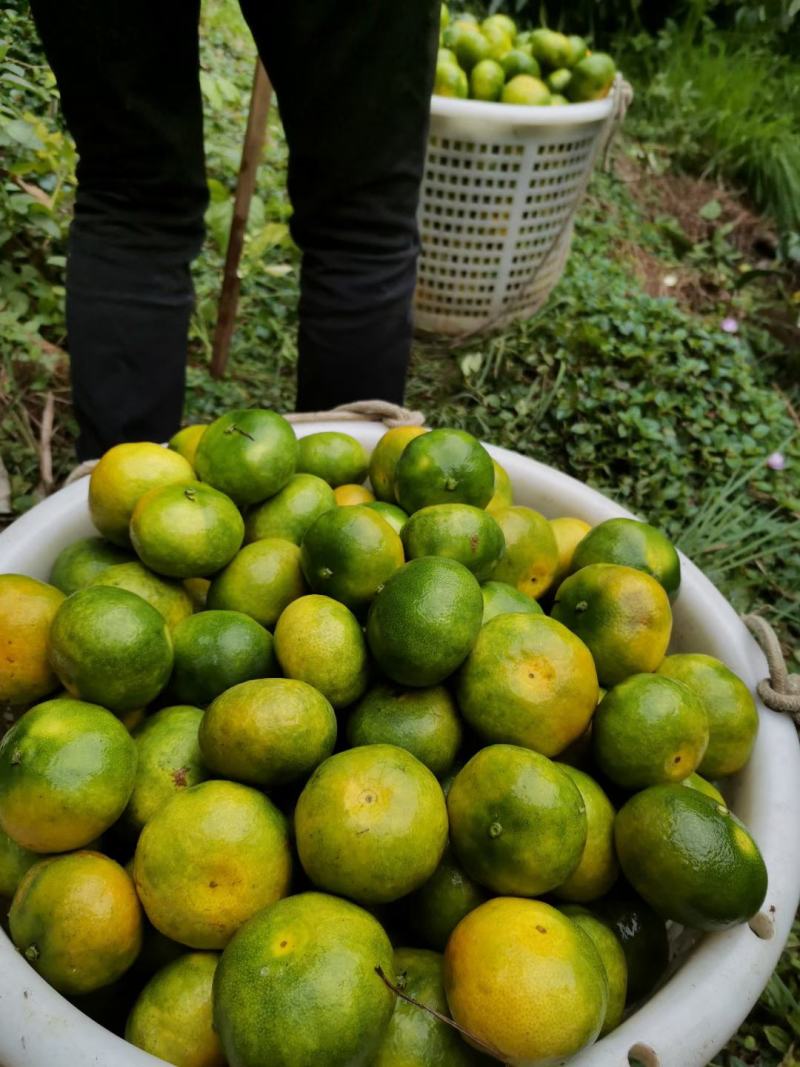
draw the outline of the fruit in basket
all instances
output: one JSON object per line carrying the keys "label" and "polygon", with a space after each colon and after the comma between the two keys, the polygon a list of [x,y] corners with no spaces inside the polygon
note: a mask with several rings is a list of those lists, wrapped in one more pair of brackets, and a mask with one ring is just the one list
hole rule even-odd
{"label": "fruit in basket", "polygon": [[499,61],[504,72],[505,80],[509,80],[522,73],[539,79],[541,72],[538,62],[527,52],[520,48],[513,48],[504,54]]}
{"label": "fruit in basket", "polygon": [[[471,16],[460,16],[451,20],[441,33],[433,94],[452,97],[461,97],[531,106],[561,105],[604,97],[610,90],[616,71],[612,60],[603,53],[590,54],[585,40],[579,36],[569,36],[544,27],[517,32],[513,20],[503,15],[491,15],[479,25]],[[579,70],[574,87],[569,91],[573,70]],[[494,64],[499,64],[503,71],[505,88]]]}
{"label": "fruit in basket", "polygon": [[487,581],[482,584],[481,589],[484,604],[484,608],[482,621],[484,625],[498,615],[512,613],[543,614],[543,610],[536,600],[507,583],[496,581]]}
{"label": "fruit in basket", "polygon": [[582,568],[571,575],[558,587],[551,616],[563,623],[586,643],[592,653],[601,685],[606,687],[613,686],[633,674],[657,670],[665,656],[672,630],[672,616],[668,596],[659,582],[641,571],[616,564],[595,563]]}
{"label": "fruit in basket", "polygon": [[176,432],[169,440],[168,447],[184,457],[190,464],[194,465],[197,448],[207,428],[206,424],[191,424]]}
{"label": "fruit in basket", "polygon": [[580,903],[592,902],[608,893],[616,881],[619,873],[619,867],[615,852],[613,835],[615,810],[605,793],[595,780],[581,770],[565,764],[558,764],[578,788],[584,803],[587,822],[587,838],[579,863],[570,875],[553,892],[559,899]]}
{"label": "fruit in basket", "polygon": [[16,947],[34,969],[61,993],[72,995],[88,993],[107,985],[122,976],[136,959],[142,944],[142,913],[132,881],[124,869],[108,857],[94,851],[82,851],[43,860],[30,869],[21,882],[13,899],[9,915],[11,937]]}
{"label": "fruit in basket", "polygon": [[488,893],[468,876],[453,854],[452,848],[448,846],[437,869],[428,881],[406,899],[406,911],[411,929],[415,938],[420,938],[423,943],[438,951],[443,951],[452,932],[463,918],[487,899]]}
{"label": "fruit in basket", "polygon": [[495,27],[513,40],[516,36],[517,32],[517,27],[515,22],[510,16],[500,13],[496,13],[485,18],[480,24],[482,32],[487,33],[493,32]]}
{"label": "fruit in basket", "polygon": [[315,475],[324,480],[333,488],[347,484],[361,484],[366,478],[369,460],[363,445],[351,435],[335,431],[325,431],[309,434],[298,441],[297,472]]}
{"label": "fruit in basket", "polygon": [[160,487],[149,491],[138,500],[131,517],[130,537],[138,556],[147,567],[159,574],[175,578],[207,577],[220,570],[237,554],[244,537],[244,523],[240,513],[229,497],[200,482],[193,482],[185,485]]}
{"label": "fruit in basket", "polygon": [[[277,493],[243,508],[249,543],[211,577],[171,580],[96,537],[63,552],[57,569],[76,589],[69,598],[25,578],[0,578],[0,617],[7,585],[13,626],[20,582],[49,593],[53,615],[35,628],[40,652],[48,641],[64,682],[116,711],[64,697],[30,710],[0,744],[0,897],[8,898],[55,853],[101,846],[126,860],[145,908],[148,947],[126,976],[78,998],[80,1008],[118,1030],[120,991],[134,992],[163,965],[136,1005],[127,1035],[140,1046],[177,1061],[249,1067],[271,1062],[405,1067],[405,1062],[483,1064],[482,1041],[509,1065],[560,1061],[620,1020],[627,968],[629,1002],[648,993],[667,966],[665,917],[713,930],[746,919],[762,899],[766,875],[756,846],[713,785],[698,775],[740,769],[752,749],[757,719],[748,689],[716,659],[688,654],[665,658],[678,575],[675,549],[650,526],[628,520],[591,527],[571,516],[552,520],[514,502],[509,476],[474,437],[459,431],[403,427],[383,435],[370,458],[350,434],[311,435],[305,448],[315,473],[288,473]],[[220,471],[244,498],[263,475],[254,447],[274,421],[257,414],[252,432],[238,416],[217,434]],[[476,1048],[421,1010],[394,1004],[375,968],[476,1033]],[[394,966],[385,933],[365,911],[319,892],[281,899],[309,885],[362,902],[408,944]],[[146,512],[149,500],[217,491],[196,479],[145,491],[132,512]],[[89,898],[87,943],[106,951],[98,892]],[[216,1041],[208,1010],[215,956],[187,950],[225,949],[216,984]],[[187,537],[173,522],[161,528],[185,566]],[[438,982],[438,957],[424,949],[447,951],[449,1004]],[[532,896],[568,902],[563,916]],[[58,915],[49,898],[36,921]],[[505,37],[509,27],[494,19],[492,36]],[[626,803],[621,788],[646,786]],[[598,671],[609,691],[599,706]],[[378,501],[363,483],[367,467]],[[294,846],[301,864],[291,881]]]}
{"label": "fruit in basket", "polygon": [[2,633],[3,653],[0,663],[0,702],[12,704],[24,704],[44,697],[55,689],[58,682],[48,658],[48,636],[53,619],[64,601],[64,594],[57,588],[25,575],[3,574],[0,578],[0,629]]}
{"label": "fruit in basket", "polygon": [[658,785],[635,794],[618,813],[615,826],[615,842],[623,872],[632,886],[662,917],[699,930],[721,930],[746,921],[754,915],[763,903],[767,887],[767,871],[757,845],[743,824],[723,805],[701,792],[676,785]]}
{"label": "fruit in basket", "polygon": [[454,32],[445,35],[445,44],[455,52],[459,65],[467,75],[478,62],[491,57],[492,46],[487,38],[477,27],[454,24],[450,29]]}
{"label": "fruit in basket", "polygon": [[564,34],[545,28],[538,28],[531,33],[530,42],[533,55],[544,69],[553,70],[567,66],[571,57],[571,47],[568,39]]}
{"label": "fruit in basket", "polygon": [[588,45],[583,37],[576,35],[571,35],[567,37],[568,45],[568,57],[566,66],[570,68],[586,56],[588,52]]}
{"label": "fruit in basket", "polygon": [[310,778],[298,800],[295,812],[295,831],[298,854],[306,874],[317,887],[370,904],[394,901],[418,888],[433,874],[442,856],[447,840],[447,811],[441,787],[432,772],[406,750],[393,745],[370,744],[339,753],[322,763]]}
{"label": "fruit in basket", "polygon": [[368,687],[368,655],[363,633],[355,617],[346,606],[328,597],[313,594],[296,599],[282,613],[275,628],[275,651],[282,670],[286,676],[304,681],[318,689],[335,708],[345,707],[359,698]]}
{"label": "fruit in basket", "polygon": [[481,27],[481,32],[489,44],[489,59],[497,60],[511,50],[513,45],[513,34],[509,34],[506,27],[497,22],[493,21],[489,18],[484,21]]}
{"label": "fruit in basket", "polygon": [[42,854],[26,849],[7,834],[0,827],[0,903],[5,904],[12,898],[22,878],[33,865],[39,862],[44,858]]}
{"label": "fruit in basket", "polygon": [[389,579],[404,563],[403,545],[398,535],[378,513],[364,506],[336,508],[321,515],[304,536],[301,551],[301,566],[308,585],[314,592],[330,596],[356,611],[366,608]]}
{"label": "fruit in basket", "polygon": [[512,745],[492,745],[479,751],[456,776],[447,797],[453,852],[470,877],[496,894],[530,897],[538,896],[559,886],[578,867],[587,839],[587,822],[584,803],[580,791],[563,768],[538,753]]}
{"label": "fruit in basket", "polygon": [[571,79],[571,71],[563,66],[551,72],[546,79],[546,83],[549,90],[553,94],[563,95]]}
{"label": "fruit in basket", "polygon": [[492,462],[494,473],[493,495],[486,506],[487,511],[492,512],[513,506],[513,488],[508,473],[494,458]]}
{"label": "fruit in basket", "polygon": [[397,464],[408,443],[415,438],[427,432],[425,428],[418,426],[404,426],[393,428],[384,433],[374,448],[369,461],[369,479],[377,500],[394,504],[396,501],[394,479]]}
{"label": "fruit in basket", "polygon": [[601,99],[607,96],[613,83],[616,72],[616,67],[613,60],[609,55],[599,52],[595,52],[581,59],[572,69],[572,75],[567,88],[567,95],[572,102],[588,101]]}
{"label": "fruit in basket", "polygon": [[237,611],[205,610],[183,621],[173,632],[174,666],[168,689],[173,698],[182,703],[205,706],[226,690],[248,680],[276,675],[278,671],[271,634],[249,616]]}
{"label": "fruit in basket", "polygon": [[542,515],[528,507],[515,506],[492,513],[501,528],[506,542],[506,552],[493,572],[493,578],[513,585],[522,592],[536,598],[546,593],[552,584],[558,568],[558,549],[551,526]]}
{"label": "fruit in basket", "polygon": [[483,739],[495,742],[508,742],[530,748],[547,756],[557,755],[584,732],[596,707],[598,690],[597,677],[591,654],[583,642],[558,622],[542,614],[500,614],[483,626],[474,645],[461,670],[457,683],[457,697],[463,717]]}
{"label": "fruit in basket", "polygon": [[[186,947],[166,937],[155,929],[150,923],[145,920],[142,949],[138,958],[130,978],[135,978],[141,988],[141,979],[149,979],[159,970],[188,953]],[[134,856],[132,856],[124,868],[132,877]],[[127,1007],[131,1006],[129,1002]]]}
{"label": "fruit in basket", "polygon": [[462,729],[455,702],[445,686],[411,689],[380,683],[370,689],[352,711],[347,723],[347,739],[350,747],[369,744],[391,744],[406,749],[440,778],[451,770],[462,739]]}
{"label": "fruit in basket", "polygon": [[335,502],[338,507],[344,507],[361,505],[365,505],[375,501],[375,497],[367,487],[363,485],[349,483],[337,487],[334,491],[334,496]]}
{"label": "fruit in basket", "polygon": [[[373,1067],[407,1067],[411,1064],[423,1064],[427,1067],[474,1067],[490,1062],[467,1046],[455,1030],[427,1012],[398,998],[392,1017],[376,1057],[371,1062]],[[442,970],[443,958],[438,952],[415,948],[397,948],[394,954],[394,966],[389,979],[409,997],[444,1016],[449,1014],[443,986]]]}
{"label": "fruit in basket", "polygon": [[682,780],[680,784],[699,791],[704,794],[714,799],[719,803],[725,805],[725,800],[721,792],[711,783],[694,771],[693,773]]}
{"label": "fruit in basket", "polygon": [[[591,721],[585,730],[572,742],[558,754],[557,758],[559,763],[577,768],[588,772],[593,770],[591,759],[591,743],[592,725]],[[598,704],[605,692],[603,689],[599,689]]]}
{"label": "fruit in basket", "polygon": [[405,525],[402,537],[407,559],[414,559],[425,556],[437,556],[454,559],[466,566],[481,582],[490,578],[506,548],[503,532],[496,521],[487,511],[464,504],[441,504],[423,508],[413,514]]}
{"label": "fruit in basket", "polygon": [[576,547],[571,566],[573,572],[588,565],[598,563],[612,563],[634,568],[652,576],[663,586],[672,600],[679,591],[681,574],[679,557],[673,545],[662,532],[647,523],[627,518],[614,518],[605,521],[591,529]]}
{"label": "fruit in basket", "polygon": [[365,505],[378,513],[381,517],[385,519],[396,533],[401,534],[404,527],[408,520],[409,516],[397,505],[378,500],[375,500]]}
{"label": "fruit in basket", "polygon": [[247,786],[227,781],[210,780],[180,792],[155,812],[143,829],[136,848],[133,871],[136,888],[148,919],[163,935],[195,949],[219,949],[224,947],[239,927],[254,914],[287,893],[291,874],[291,859],[285,818],[265,795]]}
{"label": "fruit in basket", "polygon": [[483,600],[478,582],[468,569],[456,561],[437,557],[427,557],[410,561],[392,576],[374,600],[368,616],[366,632],[369,648],[379,667],[391,680],[403,685],[424,687],[439,684],[461,664],[474,644],[482,624]]}
{"label": "fruit in basket", "polygon": [[550,92],[545,84],[539,78],[523,74],[519,74],[509,80],[503,88],[500,99],[502,103],[519,105],[538,106],[548,105],[550,101]]}
{"label": "fruit in basket", "polygon": [[499,98],[505,82],[505,75],[503,67],[496,59],[489,58],[481,61],[472,68],[469,79],[470,95],[473,99],[487,101],[495,101]]}
{"label": "fruit in basket", "polygon": [[198,738],[198,730],[203,717],[202,709],[188,705],[176,705],[163,708],[147,718],[134,732],[137,760],[134,787],[124,814],[124,822],[137,833],[162,806],[176,794],[207,779],[209,772],[203,761]]}
{"label": "fruit in basket", "polygon": [[283,417],[272,411],[254,408],[229,412],[214,421],[207,429],[198,446],[194,464],[198,478],[230,497],[238,505],[257,504],[276,494],[287,484],[295,472],[298,449],[298,443],[291,426]]}
{"label": "fruit in basket", "polygon": [[627,964],[627,1003],[635,1003],[650,994],[666,970],[669,957],[669,945],[664,921],[658,917],[649,905],[626,887],[621,893],[616,893],[591,904],[591,913],[597,915],[615,934],[621,943]]}
{"label": "fruit in basket", "polygon": [[602,961],[608,984],[608,1003],[604,1022],[600,1033],[601,1037],[613,1030],[622,1020],[625,1008],[627,989],[627,964],[624,951],[618,938],[611,928],[582,907],[575,905],[568,905],[560,909],[562,913],[570,917],[575,924],[590,937]]}
{"label": "fruit in basket", "polygon": [[68,698],[55,698],[29,709],[0,741],[0,827],[23,847],[39,853],[58,852],[84,847],[111,826],[121,815],[133,790],[136,767],[136,750],[133,740],[118,719],[102,707]]}
{"label": "fruit in basket", "polygon": [[580,519],[573,517],[561,517],[550,520],[550,525],[555,538],[558,552],[558,566],[552,583],[557,586],[569,572],[576,549],[579,544],[592,528],[590,524]]}
{"label": "fruit in basket", "polygon": [[88,584],[92,586],[108,586],[125,589],[139,596],[146,601],[160,613],[171,630],[192,614],[194,609],[192,600],[188,592],[181,583],[155,574],[138,561],[133,561],[114,565],[105,569]]}
{"label": "fruit in basket", "polygon": [[466,74],[457,63],[441,58],[436,64],[433,92],[436,95],[449,98],[467,98],[469,91],[469,82]]}
{"label": "fruit in basket", "polygon": [[699,653],[668,655],[659,668],[659,674],[686,684],[700,699],[708,715],[710,734],[709,743],[698,769],[701,774],[714,778],[728,776],[742,769],[751,755],[758,729],[758,715],[752,694],[743,681],[718,659]]}
{"label": "fruit in basket", "polygon": [[135,1046],[164,1061],[186,1067],[223,1067],[224,1059],[220,1041],[213,1027],[212,1010],[212,985],[219,958],[216,953],[195,952],[184,954],[157,972],[140,993],[129,1015],[125,1029],[125,1039]]}
{"label": "fruit in basket", "polygon": [[494,492],[494,470],[491,457],[477,439],[464,431],[449,429],[437,429],[410,440],[396,464],[394,479],[397,502],[409,515],[425,506],[446,503],[462,503],[484,508],[490,501]]}
{"label": "fruit in basket", "polygon": [[448,1004],[455,1021],[495,1050],[497,1058],[516,1067],[529,1064],[562,1062],[596,1039],[603,1024],[608,1005],[608,986],[604,967],[592,940],[569,918],[543,902],[500,897],[489,901],[470,913],[453,932],[444,955],[444,983]]}
{"label": "fruit in basket", "polygon": [[67,545],[59,552],[50,571],[49,582],[64,593],[68,595],[88,585],[109,567],[135,561],[135,557],[132,552],[114,545],[100,537],[91,536],[82,538]]}
{"label": "fruit in basket", "polygon": [[308,892],[283,900],[262,911],[240,930],[222,955],[213,984],[214,1021],[229,1067],[260,1067],[264,1064],[329,1067],[372,1063],[395,1008],[395,996],[376,973],[377,968],[390,979],[393,974],[393,946],[379,923],[367,912],[352,903],[322,893]]}
{"label": "fruit in basket", "polygon": [[260,539],[273,538],[288,540],[299,545],[308,529],[320,515],[336,506],[334,494],[329,484],[322,479],[310,474],[296,474],[277,494],[248,511],[245,521],[245,542],[249,543]]}
{"label": "fruit in basket", "polygon": [[205,609],[206,605],[207,597],[210,586],[210,579],[202,578],[183,579],[182,585],[188,593],[195,611],[201,611]]}
{"label": "fruit in basket", "polygon": [[631,676],[611,689],[602,700],[594,717],[592,737],[594,759],[598,767],[610,780],[627,789],[639,789],[651,785],[682,781],[699,766],[708,745],[709,733],[708,717],[700,699],[687,685],[659,675],[643,673]]}
{"label": "fruit in basket", "polygon": [[89,484],[89,509],[93,523],[100,533],[111,542],[123,546],[130,546],[129,523],[135,504],[144,493],[156,487],[187,484],[196,479],[191,465],[184,457],[173,451],[149,442],[116,444],[103,455],[91,473]]}
{"label": "fruit in basket", "polygon": [[263,678],[242,683],[226,690],[208,708],[200,726],[199,739],[203,759],[211,771],[220,776],[270,789],[307,778],[317,766],[332,754],[337,734],[337,720],[332,707],[323,695],[305,682],[282,678]]}
{"label": "fruit in basket", "polygon": [[51,626],[49,640],[50,662],[63,685],[74,696],[118,712],[144,707],[160,693],[169,679],[173,663],[173,650],[169,630],[161,614],[139,596],[124,589],[102,586],[92,586],[72,594],[60,607]]}
{"label": "fruit in basket", "polygon": [[307,592],[307,586],[302,572],[300,548],[294,543],[278,538],[265,538],[244,546],[223,570],[215,575],[208,590],[207,607],[211,609],[238,611],[248,615],[263,626],[272,627],[286,607]]}

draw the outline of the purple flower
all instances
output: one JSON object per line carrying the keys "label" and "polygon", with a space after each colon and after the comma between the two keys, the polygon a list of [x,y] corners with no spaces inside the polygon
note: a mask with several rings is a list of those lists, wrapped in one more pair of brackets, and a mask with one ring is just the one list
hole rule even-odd
{"label": "purple flower", "polygon": [[721,321],[720,327],[723,331],[729,334],[734,334],[738,332],[739,325],[737,320],[732,317],[726,317]]}
{"label": "purple flower", "polygon": [[766,463],[769,468],[773,470],[779,471],[784,469],[786,464],[785,458],[781,452],[772,452],[767,458]]}

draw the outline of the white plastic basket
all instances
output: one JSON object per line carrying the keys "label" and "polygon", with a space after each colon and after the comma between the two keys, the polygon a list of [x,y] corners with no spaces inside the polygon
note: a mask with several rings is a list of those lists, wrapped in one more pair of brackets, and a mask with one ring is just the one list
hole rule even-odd
{"label": "white plastic basket", "polygon": [[587,185],[596,158],[628,88],[618,74],[609,96],[602,100],[565,106],[520,106],[433,96],[430,133],[418,215],[421,243],[415,304],[415,326],[420,332],[451,335],[481,332],[532,314],[543,304],[562,275],[570,247],[574,215]]}
{"label": "white plastic basket", "polygon": [[[752,759],[726,790],[729,803],[750,828],[763,853],[769,874],[768,894],[761,912],[750,924],[681,944],[682,957],[674,962],[675,972],[653,997],[609,1035],[569,1062],[571,1067],[628,1067],[631,1051],[647,1067],[704,1067],[737,1029],[767,983],[787,939],[800,894],[800,748],[791,720],[766,709],[759,702],[760,728]],[[5,1067],[155,1067],[162,1062],[129,1045],[86,1017],[40,978],[0,930],[0,1063]],[[753,689],[767,673],[765,658],[731,606],[693,564],[682,556],[682,586],[675,604],[672,651],[702,651],[724,660]],[[87,505],[88,479],[84,478],[42,502],[0,536],[0,572],[19,572],[46,579],[53,559],[64,545],[93,532]],[[509,471],[517,502],[536,508],[549,517],[572,515],[596,524],[608,518],[631,514],[594,490],[549,467],[500,448],[489,447],[491,454]],[[339,430],[355,436],[371,450],[385,429],[377,423],[332,421],[295,426],[298,437],[319,430]]]}

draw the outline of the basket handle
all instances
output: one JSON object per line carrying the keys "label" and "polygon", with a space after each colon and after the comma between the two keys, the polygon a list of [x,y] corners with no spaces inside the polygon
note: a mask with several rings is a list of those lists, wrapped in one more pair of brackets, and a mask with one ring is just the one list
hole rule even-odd
{"label": "basket handle", "polygon": [[757,692],[763,703],[772,710],[791,715],[796,725],[800,726],[800,674],[790,674],[788,670],[779,640],[772,626],[763,618],[756,614],[742,615],[742,620],[757,641],[767,659],[769,676],[758,683]]}
{"label": "basket handle", "polygon": [[617,72],[612,86],[613,102],[613,108],[607,122],[606,132],[600,148],[601,164],[603,170],[609,170],[609,159],[611,147],[617,133],[634,98],[634,91],[632,86],[621,74]]}
{"label": "basket handle", "polygon": [[388,429],[411,426],[424,426],[426,417],[423,412],[409,409],[384,400],[374,399],[349,402],[335,407],[327,411],[315,412],[294,412],[284,416],[289,422],[299,424],[333,420],[356,421],[381,421]]}

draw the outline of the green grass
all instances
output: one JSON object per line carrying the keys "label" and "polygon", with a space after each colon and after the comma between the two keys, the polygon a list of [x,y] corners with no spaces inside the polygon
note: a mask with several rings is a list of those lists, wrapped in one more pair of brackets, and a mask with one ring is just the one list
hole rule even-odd
{"label": "green grass", "polygon": [[[787,344],[769,328],[776,313],[785,311],[784,277],[766,274],[756,256],[738,243],[732,216],[740,207],[723,189],[702,194],[695,216],[667,211],[651,190],[650,156],[663,176],[674,162],[687,167],[676,102],[669,100],[659,129],[655,103],[635,130],[648,140],[628,144],[636,163],[616,176],[597,174],[578,219],[574,249],[564,278],[543,312],[490,338],[458,346],[419,344],[414,350],[407,402],[427,412],[430,423],[455,425],[564,469],[664,528],[710,574],[740,610],[761,609],[779,625],[786,645],[800,651],[800,435],[792,404],[800,407],[800,393]],[[253,63],[252,44],[232,3],[206,3],[203,43],[203,87],[212,200],[208,216],[209,237],[194,272],[198,303],[192,325],[186,420],[205,422],[228,407],[258,403],[287,411],[293,406],[298,255],[287,235],[286,150],[277,115],[273,115],[242,263],[242,297],[228,374],[216,382],[207,373],[225,243]],[[40,416],[47,392],[55,395],[58,431],[52,443],[56,481],[70,469],[74,434],[65,379],[63,300],[64,231],[70,208],[74,155],[56,120],[47,74],[31,52],[0,60],[0,73],[27,81],[5,97],[19,139],[2,142],[20,177],[59,194],[50,208],[35,203],[6,175],[0,185],[0,452],[10,472],[15,514],[30,506],[41,492],[38,446]],[[791,1067],[793,1042],[800,1044],[800,947],[795,933],[763,998],[740,1032],[714,1062],[720,1067]],[[0,37],[25,38],[19,16],[0,15]],[[787,458],[785,471],[770,471],[765,458],[777,449]],[[676,300],[661,295],[661,279],[680,278]],[[732,315],[740,324],[735,337],[722,332],[719,324]],[[7,69],[23,60],[22,76]]]}
{"label": "green grass", "polygon": [[639,54],[629,46],[621,61],[628,72],[635,73],[639,104],[636,125],[643,137],[670,144],[672,158],[692,170],[723,177],[745,189],[758,207],[771,215],[785,232],[800,231],[800,67],[776,48],[778,41],[769,43],[708,29],[699,40],[692,40],[685,30],[672,28],[663,33],[655,47],[649,45]]}

